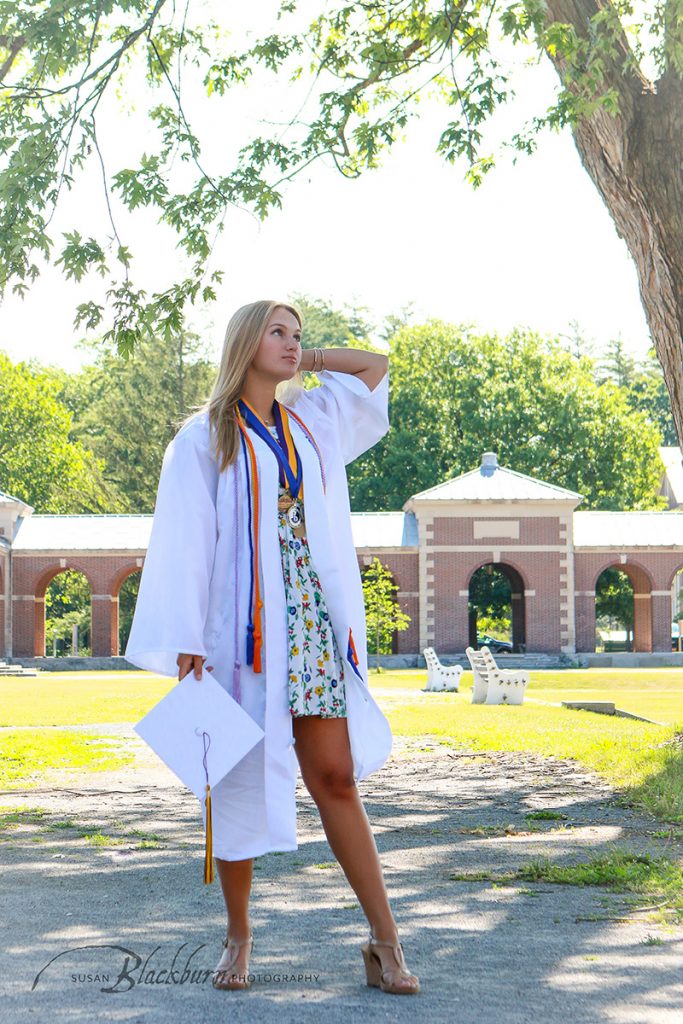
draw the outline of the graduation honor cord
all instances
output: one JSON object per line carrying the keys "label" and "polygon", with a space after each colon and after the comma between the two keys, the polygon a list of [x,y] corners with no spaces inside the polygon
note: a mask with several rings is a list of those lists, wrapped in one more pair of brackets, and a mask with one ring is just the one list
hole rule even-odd
{"label": "graduation honor cord", "polygon": [[[297,505],[297,499],[303,502],[303,481],[301,460],[293,440],[288,417],[294,417],[315,449],[319,463],[324,493],[326,493],[326,477],[322,455],[313,434],[301,418],[292,410],[274,400],[272,409],[278,436],[277,442],[248,401],[240,398],[234,411],[240,431],[246,471],[250,553],[250,584],[249,621],[247,627],[247,665],[253,665],[253,671],[260,674],[263,670],[261,655],[262,642],[261,609],[264,605],[260,595],[259,572],[259,506],[260,490],[256,454],[247,430],[247,425],[257,433],[273,452],[278,460],[280,484],[291,492],[278,500],[278,507],[287,512],[290,523],[294,530],[302,521],[302,510]],[[240,666],[237,641],[237,616],[238,584],[236,580],[235,601],[236,660],[233,675],[233,694],[235,700],[240,701]],[[360,679],[359,661],[351,629],[349,628],[346,658]],[[240,519],[237,501],[237,467],[235,462],[236,524]],[[236,541],[236,563],[239,563],[239,545]]]}
{"label": "graduation honor cord", "polygon": [[316,452],[319,461],[324,493],[326,489],[326,477],[321,452],[310,430],[298,415],[274,399],[272,409],[278,436],[277,441],[246,399],[239,399],[236,408],[236,417],[240,432],[246,471],[250,551],[250,596],[246,664],[254,666],[254,672],[260,673],[263,669],[261,656],[262,644],[261,609],[263,605],[260,594],[259,569],[259,513],[260,485],[255,451],[246,426],[251,427],[273,452],[278,461],[280,484],[290,492],[278,500],[278,507],[287,512],[288,520],[294,529],[303,524],[303,472],[301,460],[293,439],[289,422],[290,415],[298,422]]}

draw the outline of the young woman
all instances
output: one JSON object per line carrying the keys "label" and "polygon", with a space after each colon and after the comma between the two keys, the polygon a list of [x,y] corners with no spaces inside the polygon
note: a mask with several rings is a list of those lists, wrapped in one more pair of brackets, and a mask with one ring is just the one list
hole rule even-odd
{"label": "young woman", "polygon": [[[345,465],[373,446],[388,430],[388,357],[346,348],[301,349],[302,318],[295,306],[264,299],[237,309],[228,325],[218,375],[208,402],[185,422],[165,451],[154,516],[126,657],[138,666],[183,679],[191,670],[200,681],[203,665],[265,732],[263,739],[211,790],[212,845],[227,911],[228,924],[223,953],[212,978],[215,988],[249,988],[249,954],[254,946],[248,910],[254,858],[270,851],[297,850],[295,789],[298,769],[319,811],[328,841],[371,925],[369,941],[361,946],[368,984],[399,995],[419,992],[419,979],[408,971],[387,896],[375,841],[355,783],[385,764],[391,749],[391,729],[367,686],[366,629],[361,580],[353,541]],[[316,371],[322,386],[304,390],[301,371]]]}

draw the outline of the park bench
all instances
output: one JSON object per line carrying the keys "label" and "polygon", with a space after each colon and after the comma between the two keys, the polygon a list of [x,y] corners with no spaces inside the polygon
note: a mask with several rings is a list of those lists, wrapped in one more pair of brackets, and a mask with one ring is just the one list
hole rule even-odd
{"label": "park bench", "polygon": [[426,691],[458,691],[463,670],[459,665],[447,667],[441,663],[433,647],[427,647],[423,652],[427,665],[428,675]]}
{"label": "park bench", "polygon": [[499,668],[489,648],[484,646],[478,651],[468,646],[466,653],[473,672],[474,682],[472,696],[472,703],[501,704],[522,704],[526,687],[529,681],[529,672],[521,670],[503,670]]}

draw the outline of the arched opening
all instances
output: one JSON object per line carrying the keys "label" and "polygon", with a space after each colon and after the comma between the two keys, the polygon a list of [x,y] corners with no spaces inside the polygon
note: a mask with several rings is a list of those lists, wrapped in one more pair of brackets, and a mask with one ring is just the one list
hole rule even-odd
{"label": "arched opening", "polygon": [[407,628],[409,620],[400,607],[396,594],[399,588],[390,569],[374,556],[370,562],[360,568],[367,628],[367,648],[370,659],[374,655],[376,660],[381,654],[398,654],[398,635],[401,630]]}
{"label": "arched opening", "polygon": [[595,650],[599,653],[627,651],[648,652],[652,650],[652,627],[651,584],[647,573],[637,565],[620,564],[606,567],[597,578],[595,586],[595,617],[596,627]]}
{"label": "arched opening", "polygon": [[484,645],[489,646],[493,653],[525,652],[526,646],[524,584],[521,575],[515,568],[504,563],[487,563],[476,570],[470,578],[468,600],[469,630],[469,645],[475,649]]}
{"label": "arched opening", "polygon": [[76,570],[66,569],[52,577],[45,589],[42,655],[49,657],[61,657],[72,656],[89,657],[92,653],[91,590],[87,576]]}
{"label": "arched opening", "polygon": [[598,578],[595,591],[596,611],[596,629],[595,650],[599,653],[633,651],[634,625],[635,616],[633,584],[626,573],[622,570],[611,568],[605,570]]}

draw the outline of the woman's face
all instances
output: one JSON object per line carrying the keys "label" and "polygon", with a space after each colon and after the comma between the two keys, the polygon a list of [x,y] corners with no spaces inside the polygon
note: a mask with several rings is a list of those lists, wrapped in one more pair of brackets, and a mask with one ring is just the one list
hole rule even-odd
{"label": "woman's face", "polygon": [[255,369],[279,380],[289,379],[297,372],[301,358],[301,330],[298,319],[288,310],[278,306],[274,311],[262,336],[260,344],[252,363]]}

